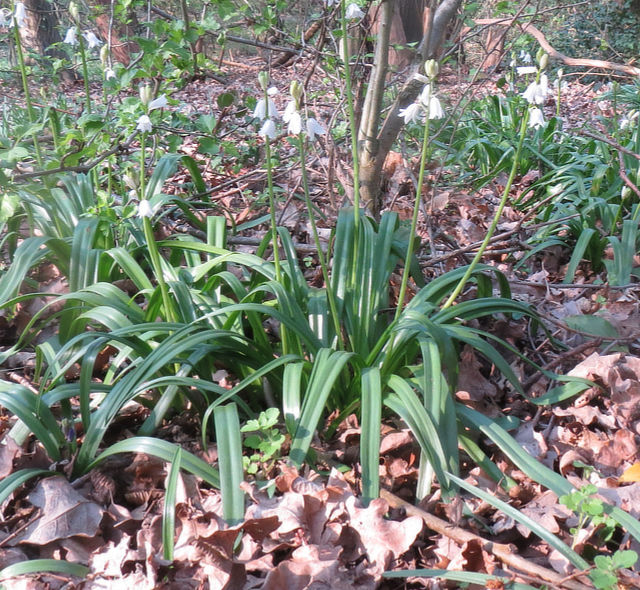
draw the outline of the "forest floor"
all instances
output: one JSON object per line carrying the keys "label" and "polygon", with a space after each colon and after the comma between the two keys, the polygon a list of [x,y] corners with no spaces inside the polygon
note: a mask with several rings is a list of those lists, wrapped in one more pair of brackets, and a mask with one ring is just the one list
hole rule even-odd
{"label": "forest floor", "polygon": [[[6,588],[138,588],[318,589],[429,588],[446,587],[424,577],[382,578],[383,571],[442,569],[497,574],[538,587],[587,587],[561,555],[488,502],[466,495],[444,503],[437,486],[420,503],[415,502],[419,449],[405,425],[393,420],[383,424],[379,469],[384,495],[365,509],[359,504],[358,419],[350,415],[330,440],[315,440],[318,464],[299,473],[283,461],[273,464],[266,475],[275,478],[277,491],[273,498],[246,483],[249,499],[245,522],[229,529],[222,520],[220,494],[187,473],[181,476],[177,501],[175,554],[172,561],[163,559],[161,530],[167,464],[143,453],[113,458],[79,481],[54,476],[28,485],[3,504],[0,531],[0,568],[26,559],[53,558],[88,564],[93,572],[86,581],[45,573],[5,582]],[[574,400],[553,406],[538,406],[529,400],[546,392],[550,380],[507,351],[503,352],[525,385],[527,399],[513,390],[488,362],[469,348],[462,349],[457,399],[491,417],[499,409],[522,422],[511,434],[537,460],[566,477],[576,488],[593,483],[602,498],[640,517],[640,487],[637,446],[640,429],[640,288],[611,289],[586,266],[580,267],[572,284],[561,283],[569,256],[558,248],[542,251],[517,270],[513,267],[528,249],[527,238],[533,231],[527,216],[508,205],[484,261],[508,275],[513,297],[534,306],[561,347],[531,332],[523,320],[498,316],[478,326],[500,337],[547,370],[590,378],[597,384]],[[433,163],[419,228],[421,261],[426,280],[469,261],[486,232],[507,178],[498,177],[479,191],[457,184],[454,175]],[[508,494],[462,455],[461,476],[512,505],[570,544],[577,519],[558,499],[520,471],[488,439],[478,442],[516,486]],[[193,138],[185,137],[182,150],[203,162],[211,207],[201,214],[226,214],[230,226],[249,225],[266,213],[265,203],[255,198],[266,182],[260,161],[235,169],[230,162],[212,172]],[[326,217],[318,219],[321,229],[330,230],[343,199],[335,189],[336,183],[351,184],[347,150],[325,136],[311,155],[310,167],[313,201]],[[173,94],[185,113],[212,113],[232,126],[242,122],[230,111],[221,115],[214,102],[220,92],[257,93],[256,77],[262,63],[254,58],[226,68],[227,84],[202,79]],[[274,179],[283,194],[278,210],[279,223],[288,228],[308,265],[309,281],[318,281],[317,264],[299,191],[300,175],[281,140],[281,168]],[[394,151],[387,162],[385,208],[409,220],[414,198],[415,158]],[[38,444],[17,448],[7,436],[0,448],[0,478],[22,468],[43,468],[68,473],[70,464],[52,465]],[[606,116],[607,102],[596,102],[597,85],[573,81],[567,90],[565,124],[580,126],[586,117]],[[179,444],[209,461],[216,461],[216,446],[201,449],[198,421],[187,413],[168,419],[156,436]],[[566,327],[563,317],[596,313],[617,328],[619,338],[594,337]],[[33,386],[34,355],[27,350],[1,369],[7,379]],[[144,417],[144,409],[137,405],[115,422],[107,443],[133,433]],[[230,247],[252,252],[267,229],[260,223],[229,239]],[[451,104],[461,91],[455,72],[444,74],[439,92]],[[275,101],[283,108],[292,70],[275,70],[273,83],[282,91]],[[588,553],[598,527],[586,526],[575,540],[575,550]],[[336,103],[317,99],[313,106],[319,119],[326,122]],[[536,177],[535,172],[517,179],[511,190],[516,200]],[[610,546],[640,550],[637,541],[619,533]],[[162,232],[196,231],[179,220],[168,221]],[[497,93],[493,79],[474,85],[474,92]],[[640,587],[640,578],[630,571],[622,581],[629,588]],[[179,172],[168,185],[178,192],[185,175]],[[12,417],[2,412],[0,431],[8,432]],[[9,87],[0,91],[9,100],[20,100]],[[69,86],[69,96],[82,89]]]}

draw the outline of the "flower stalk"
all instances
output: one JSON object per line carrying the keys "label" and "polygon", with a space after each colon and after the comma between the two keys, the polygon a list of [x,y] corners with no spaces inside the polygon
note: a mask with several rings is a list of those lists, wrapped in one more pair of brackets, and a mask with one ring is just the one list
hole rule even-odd
{"label": "flower stalk", "polygon": [[444,114],[440,105],[433,93],[433,83],[439,70],[436,60],[428,60],[425,65],[425,69],[428,78],[428,82],[423,91],[424,96],[422,101],[426,109],[420,165],[410,229],[408,242],[397,305],[393,322],[397,322],[402,312],[408,284],[410,264],[414,249],[415,238],[425,176],[426,164],[430,156],[430,145],[429,138],[431,118],[442,118]]}
{"label": "flower stalk", "polygon": [[321,245],[310,195],[306,162],[305,135],[303,131],[299,131],[298,137],[303,191],[315,246],[318,254],[318,258],[326,288],[327,296],[338,344],[338,349],[344,349],[344,344],[339,319],[337,304],[335,299],[335,295],[331,287],[330,278],[326,261]]}
{"label": "flower stalk", "polygon": [[508,198],[511,188],[519,167],[519,162],[522,152],[524,141],[529,125],[529,116],[530,110],[528,107],[524,113],[521,122],[519,138],[512,167],[500,201],[484,239],[472,261],[467,268],[465,273],[441,309],[446,309],[452,305],[460,294],[480,261],[494,234]]}
{"label": "flower stalk", "polygon": [[357,133],[355,117],[353,91],[352,87],[348,35],[348,26],[347,5],[346,0],[341,0],[341,17],[342,39],[344,66],[343,72],[345,80],[345,94],[351,137],[351,142],[353,166],[353,194],[354,216],[354,225],[356,240],[356,245],[359,230],[360,202],[359,169],[359,164],[357,144]]}
{"label": "flower stalk", "polygon": [[[164,277],[161,258],[159,251],[153,232],[153,228],[151,222],[152,209],[146,195],[146,163],[145,159],[147,131],[141,131],[140,138],[140,151],[139,214],[142,219],[144,236],[146,241],[152,266],[161,294],[166,320],[172,322],[178,320],[169,295],[169,289]],[[146,113],[149,105],[143,101],[143,105]]]}
{"label": "flower stalk", "polygon": [[[16,3],[14,7],[13,17],[12,15],[13,23],[14,37],[24,95],[30,124],[34,125],[36,121],[35,113],[30,93],[21,38],[19,30],[24,24],[24,5],[21,3]],[[33,139],[37,162],[40,167],[44,166],[38,137],[34,133]]]}

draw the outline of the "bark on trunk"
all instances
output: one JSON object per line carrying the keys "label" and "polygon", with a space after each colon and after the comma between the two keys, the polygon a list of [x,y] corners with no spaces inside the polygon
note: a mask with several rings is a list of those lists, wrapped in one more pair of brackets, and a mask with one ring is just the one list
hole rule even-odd
{"label": "bark on trunk", "polygon": [[373,68],[363,108],[358,140],[358,154],[361,167],[360,182],[361,193],[364,198],[364,205],[370,207],[374,216],[378,216],[380,208],[379,199],[371,198],[375,193],[380,180],[375,175],[375,170],[372,165],[375,161],[378,149],[377,140],[379,125],[378,117],[381,110],[387,72],[389,49],[389,42],[395,1],[391,0],[383,0],[378,8],[380,12],[377,19],[377,38]]}
{"label": "bark on trunk", "polygon": [[[449,24],[455,16],[463,0],[443,0],[434,11],[433,3],[427,15],[428,25],[425,30],[421,43],[413,58],[407,81],[401,89],[375,139],[375,148],[360,165],[361,197],[363,202],[370,203],[373,211],[380,211],[382,204],[380,190],[382,169],[386,158],[403,125],[403,120],[397,115],[400,109],[407,106],[416,99],[423,87],[423,83],[414,79],[414,74],[420,72],[426,59],[436,58],[439,51],[445,40]],[[361,127],[366,129],[364,118]]]}
{"label": "bark on trunk", "polygon": [[60,34],[57,27],[58,21],[56,10],[53,4],[43,0],[25,0],[26,18],[25,26],[20,29],[20,37],[27,62],[33,62],[33,58],[28,57],[30,53],[44,56],[57,57],[63,57],[62,52],[50,46],[61,41]]}
{"label": "bark on trunk", "polygon": [[96,26],[99,32],[100,38],[106,43],[110,43],[111,49],[111,54],[114,59],[126,66],[130,65],[131,57],[131,53],[139,51],[139,46],[135,42],[130,40],[135,34],[135,28],[137,24],[136,14],[132,12],[128,16],[127,22],[123,22],[113,16],[113,4],[114,0],[93,0],[92,5],[94,11]]}

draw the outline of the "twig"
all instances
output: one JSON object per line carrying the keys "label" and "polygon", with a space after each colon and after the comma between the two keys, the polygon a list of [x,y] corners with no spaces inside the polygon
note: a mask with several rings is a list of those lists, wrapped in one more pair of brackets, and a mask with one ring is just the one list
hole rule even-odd
{"label": "twig", "polygon": [[6,537],[0,540],[0,547],[2,547],[8,543],[17,536],[36,520],[36,519],[40,517],[42,511],[40,508],[36,508],[32,518],[24,522],[20,525]]}
{"label": "twig", "polygon": [[547,288],[556,289],[597,289],[620,290],[635,290],[640,289],[640,283],[634,283],[625,285],[617,286],[605,284],[598,284],[586,283],[582,284],[578,283],[555,283],[519,280],[514,279],[509,281],[511,283],[526,286]]}
{"label": "twig", "polygon": [[626,148],[613,140],[612,139],[600,134],[596,134],[582,129],[573,129],[572,131],[577,134],[592,138],[605,143],[613,147],[618,151],[635,158],[640,160],[640,155]]}
{"label": "twig", "polygon": [[[598,347],[603,342],[600,338],[596,340],[586,342],[561,354],[542,368],[546,371],[549,371],[560,365],[563,361],[579,355],[589,349]],[[525,390],[529,388],[539,379],[542,374],[542,371],[537,371],[527,379],[522,385]]]}
{"label": "twig", "polygon": [[593,587],[585,580],[580,582],[567,579],[550,569],[538,565],[515,554],[513,546],[499,543],[495,543],[443,520],[401,499],[387,490],[381,489],[380,495],[390,506],[403,509],[407,514],[421,517],[426,526],[432,530],[449,538],[460,544],[464,544],[474,541],[479,543],[484,551],[491,553],[509,566],[552,584],[559,588],[570,590],[585,590]]}
{"label": "twig", "polygon": [[616,71],[631,76],[636,76],[640,75],[640,68],[608,61],[582,58],[572,58],[563,54],[552,47],[542,32],[530,23],[524,24],[517,23],[515,18],[509,20],[501,19],[475,19],[475,24],[480,25],[495,25],[506,26],[517,25],[521,32],[529,34],[534,37],[545,52],[553,59],[560,61],[568,66],[596,68]]}
{"label": "twig", "polygon": [[640,197],[640,189],[631,181],[626,173],[625,165],[623,160],[623,156],[621,152],[618,152],[619,168],[619,175],[622,180],[626,186],[632,190],[636,195]]}
{"label": "twig", "polygon": [[41,177],[61,173],[73,172],[84,173],[88,172],[101,162],[110,156],[115,154],[129,147],[139,132],[136,130],[122,143],[118,143],[112,148],[99,155],[91,162],[84,165],[69,167],[60,167],[53,169],[29,172],[13,175],[13,179],[18,181]]}

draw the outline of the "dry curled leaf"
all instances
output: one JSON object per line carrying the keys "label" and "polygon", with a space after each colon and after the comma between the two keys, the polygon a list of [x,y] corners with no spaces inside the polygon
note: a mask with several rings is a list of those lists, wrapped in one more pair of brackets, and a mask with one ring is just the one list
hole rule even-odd
{"label": "dry curled leaf", "polygon": [[40,481],[34,490],[28,497],[29,502],[40,509],[40,516],[30,523],[22,533],[12,540],[11,544],[26,543],[37,545],[44,545],[57,540],[74,536],[93,537],[98,531],[105,510],[82,496],[62,477],[49,477]]}

